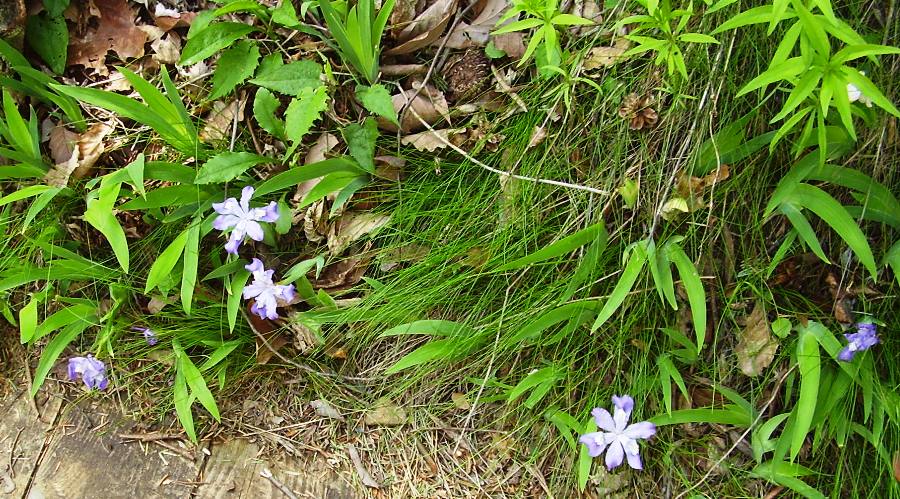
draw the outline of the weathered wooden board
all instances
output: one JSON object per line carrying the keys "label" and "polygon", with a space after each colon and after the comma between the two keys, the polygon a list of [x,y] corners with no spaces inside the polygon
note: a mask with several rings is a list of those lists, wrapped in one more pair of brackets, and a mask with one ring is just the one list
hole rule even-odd
{"label": "weathered wooden board", "polygon": [[197,465],[153,444],[124,443],[118,435],[128,431],[132,423],[114,416],[106,417],[95,409],[83,409],[77,405],[70,405],[65,408],[45,450],[44,457],[34,477],[28,499],[80,498],[84,499],[147,498],[176,498],[189,496],[197,474]]}
{"label": "weathered wooden board", "polygon": [[24,497],[39,459],[50,429],[60,407],[60,399],[52,398],[39,408],[41,412],[40,416],[35,412],[36,404],[28,399],[28,393],[21,393],[17,395],[13,394],[0,400],[0,497]]}
{"label": "weathered wooden board", "polygon": [[289,496],[280,490],[274,482],[261,476],[262,469],[268,469],[277,483],[286,488],[298,498],[335,499],[353,498],[362,496],[325,467],[303,464],[296,460],[275,463],[263,461],[259,456],[259,447],[241,438],[212,446],[211,454],[206,463],[195,494],[196,499],[265,498],[285,498]]}

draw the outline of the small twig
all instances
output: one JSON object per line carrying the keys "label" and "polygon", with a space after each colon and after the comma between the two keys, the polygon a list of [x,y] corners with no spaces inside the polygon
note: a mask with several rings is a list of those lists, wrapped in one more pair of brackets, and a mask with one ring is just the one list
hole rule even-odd
{"label": "small twig", "polygon": [[14,465],[14,460],[15,450],[19,440],[21,434],[24,430],[24,426],[18,430],[18,431],[11,445],[9,453],[9,462],[8,466],[10,475],[14,480],[15,476]]}
{"label": "small twig", "polygon": [[262,468],[264,469],[260,472],[260,476],[267,479],[272,485],[290,499],[299,499],[297,495],[293,493],[293,491],[281,482],[275,478],[271,472],[268,468]]}
{"label": "small twig", "polygon": [[380,488],[381,484],[373,478],[363,464],[358,452],[352,443],[347,443],[346,447],[351,460],[360,479],[365,486],[373,488]]}
{"label": "small twig", "polygon": [[779,394],[782,385],[788,376],[797,367],[794,365],[783,374],[778,380],[769,399],[758,412],[752,423],[740,436],[728,450],[721,456],[700,480],[687,489],[681,492],[675,499],[679,499],[698,487],[706,481],[729,455],[731,455],[738,446],[753,430]]}
{"label": "small twig", "polygon": [[172,452],[176,455],[185,459],[190,462],[195,462],[195,456],[185,449],[180,448],[162,440],[152,440],[151,442]]}
{"label": "small twig", "polygon": [[577,190],[585,191],[605,196],[610,195],[608,191],[585,186],[547,179],[524,176],[515,174],[492,167],[474,158],[465,151],[452,143],[443,137],[418,114],[413,107],[409,108],[415,118],[431,132],[435,138],[461,155],[471,162],[493,173],[521,180],[537,183],[557,186]]}

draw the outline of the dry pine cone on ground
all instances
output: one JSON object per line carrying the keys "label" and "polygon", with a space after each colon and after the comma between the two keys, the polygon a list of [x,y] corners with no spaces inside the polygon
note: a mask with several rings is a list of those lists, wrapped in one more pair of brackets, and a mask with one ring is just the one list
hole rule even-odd
{"label": "dry pine cone on ground", "polygon": [[652,108],[653,100],[650,96],[641,96],[635,93],[631,93],[626,96],[618,112],[619,116],[629,121],[629,128],[633,130],[639,130],[645,128],[652,128],[658,121],[658,113]]}

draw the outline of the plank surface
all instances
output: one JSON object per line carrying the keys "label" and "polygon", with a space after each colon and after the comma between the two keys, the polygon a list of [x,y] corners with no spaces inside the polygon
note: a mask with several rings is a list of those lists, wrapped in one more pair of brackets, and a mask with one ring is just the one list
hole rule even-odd
{"label": "plank surface", "polygon": [[36,404],[30,401],[26,392],[17,394],[11,393],[0,399],[0,497],[23,497],[39,460],[47,437],[61,404],[59,398],[51,398],[38,408],[41,412],[40,417],[35,411]]}
{"label": "plank surface", "polygon": [[259,447],[242,438],[219,444],[214,444],[202,474],[201,484],[196,488],[195,495],[196,499],[265,498],[285,498],[289,496],[283,492],[271,481],[260,475],[264,468],[269,469],[277,482],[299,498],[338,499],[361,497],[353,489],[322,465],[313,465],[292,459],[281,462],[266,462],[258,457]]}
{"label": "plank surface", "polygon": [[51,437],[31,487],[29,499],[83,498],[90,499],[188,497],[198,470],[196,464],[153,444],[124,443],[118,435],[127,432],[133,423],[113,416],[109,417],[91,408],[83,409],[75,404],[66,406]]}

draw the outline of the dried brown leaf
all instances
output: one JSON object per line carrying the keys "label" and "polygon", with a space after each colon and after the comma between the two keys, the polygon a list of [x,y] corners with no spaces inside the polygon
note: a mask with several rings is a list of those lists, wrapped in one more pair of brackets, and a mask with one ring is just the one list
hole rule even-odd
{"label": "dried brown leaf", "polygon": [[[62,187],[67,185],[70,177],[83,178],[87,176],[100,156],[105,150],[104,139],[113,129],[110,123],[96,123],[83,134],[77,135],[76,144],[72,147],[70,156],[63,162],[57,163],[45,174],[45,181],[49,186]],[[72,136],[63,132],[51,132],[51,150],[59,155],[60,159],[65,157],[65,150]]]}
{"label": "dried brown leaf", "polygon": [[403,44],[425,35],[438,31],[434,36],[436,38],[441,34],[449,19],[456,12],[456,0],[437,0],[432,3],[420,14],[413,20],[403,28],[397,36],[397,41]]}
{"label": "dried brown leaf", "polygon": [[588,53],[583,63],[584,69],[589,70],[612,66],[623,60],[623,55],[630,47],[630,42],[624,38],[620,38],[611,46],[606,46],[594,47]]}
{"label": "dried brown leaf", "polygon": [[364,466],[355,446],[351,443],[347,443],[347,447],[348,453],[350,457],[358,476],[364,485],[371,488],[380,488],[381,486],[379,482],[374,479]]}
{"label": "dried brown leaf", "polygon": [[451,393],[451,399],[454,405],[458,408],[464,410],[468,410],[472,407],[467,397],[464,393],[456,392]]}
{"label": "dried brown leaf", "polygon": [[377,214],[368,212],[361,213],[347,212],[338,219],[332,226],[328,236],[328,243],[329,251],[331,255],[336,255],[340,254],[354,242],[365,235],[376,231],[388,223],[391,216]]}
{"label": "dried brown leaf", "polygon": [[402,137],[401,142],[402,145],[411,145],[421,151],[433,152],[438,149],[442,149],[446,147],[449,140],[450,133],[458,131],[450,128],[441,130],[427,131]]}
{"label": "dried brown leaf", "polygon": [[89,16],[97,12],[96,21],[92,20],[84,33],[72,33],[68,50],[68,65],[80,64],[88,68],[94,68],[103,74],[107,73],[105,62],[107,52],[112,51],[122,60],[144,56],[144,45],[147,40],[147,34],[135,25],[136,11],[124,0],[93,0],[89,3],[97,9],[89,11]]}
{"label": "dried brown leaf", "polygon": [[206,118],[206,123],[199,135],[201,140],[205,142],[214,142],[223,140],[231,136],[233,128],[233,122],[235,119],[239,122],[243,121],[244,117],[244,111],[245,99],[236,99],[227,103],[220,101],[213,102],[213,108],[208,114]]}
{"label": "dried brown leaf", "polygon": [[740,340],[735,350],[738,362],[738,366],[742,373],[748,376],[757,376],[772,363],[779,344],[772,336],[770,326],[767,319],[765,310],[761,303],[757,302],[746,321],[746,325],[741,335]]}
{"label": "dried brown leaf", "polygon": [[365,415],[364,421],[367,426],[394,426],[401,425],[406,422],[407,418],[406,411],[387,399],[379,399],[373,408]]}

